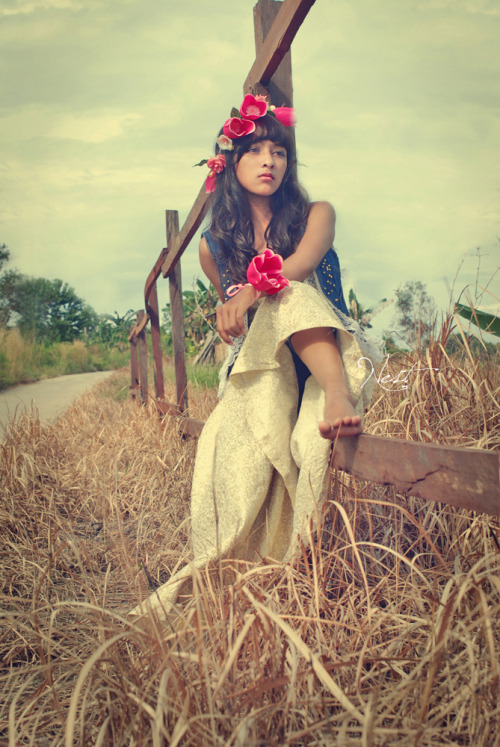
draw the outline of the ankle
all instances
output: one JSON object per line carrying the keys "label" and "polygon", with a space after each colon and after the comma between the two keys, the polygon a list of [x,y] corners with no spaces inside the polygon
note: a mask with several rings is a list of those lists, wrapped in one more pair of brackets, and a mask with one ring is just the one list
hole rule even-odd
{"label": "ankle", "polygon": [[328,399],[339,397],[345,397],[352,401],[352,398],[345,381],[343,377],[342,378],[330,380],[328,382],[325,386],[325,397]]}

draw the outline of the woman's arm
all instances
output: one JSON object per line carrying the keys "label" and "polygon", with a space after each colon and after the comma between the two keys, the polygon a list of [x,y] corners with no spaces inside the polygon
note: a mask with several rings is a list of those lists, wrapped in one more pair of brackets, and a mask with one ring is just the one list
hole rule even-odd
{"label": "woman's arm", "polygon": [[[326,202],[312,203],[305,232],[294,254],[285,260],[283,264],[283,275],[290,280],[304,281],[319,264],[332,245],[335,233],[335,212],[332,206]],[[200,262],[205,273],[215,287],[223,304],[217,308],[217,331],[222,340],[228,344],[232,344],[232,339],[245,333],[244,316],[246,312],[262,294],[251,285],[247,285],[228,301],[224,302],[224,297],[216,264],[209,251],[206,241],[202,238],[200,245]]]}
{"label": "woman's arm", "polygon": [[295,252],[283,262],[283,275],[290,280],[303,281],[314,271],[333,244],[335,233],[335,212],[333,206],[327,202],[316,202],[311,205],[305,232]]}
{"label": "woman's arm", "polygon": [[202,237],[199,248],[200,263],[204,272],[214,286],[223,305],[217,307],[216,311],[217,317],[217,331],[222,340],[232,346],[231,337],[235,338],[245,333],[244,314],[261,294],[252,286],[246,286],[235,296],[227,301],[225,300],[217,266],[215,261],[210,253],[206,240]]}

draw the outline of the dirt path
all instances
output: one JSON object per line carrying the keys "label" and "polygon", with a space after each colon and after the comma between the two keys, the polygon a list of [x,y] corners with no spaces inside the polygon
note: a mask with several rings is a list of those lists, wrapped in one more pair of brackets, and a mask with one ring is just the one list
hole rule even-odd
{"label": "dirt path", "polygon": [[97,372],[62,376],[44,380],[31,384],[22,385],[0,392],[0,436],[3,435],[7,423],[17,416],[25,409],[30,410],[33,404],[38,410],[41,422],[49,422],[53,420],[60,414],[82,393],[102,381],[113,373],[112,371]]}

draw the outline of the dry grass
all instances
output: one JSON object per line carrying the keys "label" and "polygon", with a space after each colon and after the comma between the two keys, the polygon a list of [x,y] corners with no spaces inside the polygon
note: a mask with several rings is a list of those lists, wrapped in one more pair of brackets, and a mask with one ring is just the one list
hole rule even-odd
{"label": "dry grass", "polygon": [[[363,745],[498,745],[500,652],[500,549],[493,520],[419,500],[398,498],[390,488],[374,487],[336,473],[317,532],[291,565],[251,565],[228,561],[195,577],[194,593],[174,628],[154,618],[146,630],[126,620],[126,612],[189,558],[189,490],[196,443],[180,439],[171,421],[161,424],[151,412],[111,396],[121,386],[119,377],[84,397],[55,424],[44,429],[34,415],[11,427],[1,451],[2,592],[0,744],[21,745]],[[419,364],[441,369],[412,376],[409,390],[389,393],[379,387],[367,423],[369,432],[498,449],[498,368],[448,360],[435,342]],[[212,390],[193,391],[194,415],[204,420],[216,400]],[[390,363],[396,375],[404,363]]]}

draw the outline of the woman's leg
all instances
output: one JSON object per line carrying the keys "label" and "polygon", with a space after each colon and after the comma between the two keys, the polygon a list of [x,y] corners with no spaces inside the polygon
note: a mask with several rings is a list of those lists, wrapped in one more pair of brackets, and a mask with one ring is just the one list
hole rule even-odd
{"label": "woman's leg", "polygon": [[322,327],[300,331],[291,336],[291,342],[295,351],[308,368],[325,393],[325,401],[324,420],[319,423],[319,431],[324,438],[333,439],[337,437],[357,435],[362,432],[361,416],[355,414],[354,403],[348,390],[345,378],[344,369],[334,333],[331,328]]}

